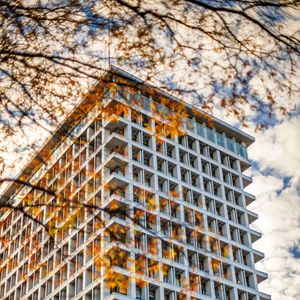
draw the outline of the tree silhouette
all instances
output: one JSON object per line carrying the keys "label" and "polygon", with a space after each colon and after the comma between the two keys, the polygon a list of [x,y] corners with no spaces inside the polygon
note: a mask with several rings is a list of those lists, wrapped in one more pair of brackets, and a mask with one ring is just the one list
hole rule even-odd
{"label": "tree silhouette", "polygon": [[[102,72],[112,62],[135,72],[146,80],[184,99],[192,99],[194,104],[205,111],[212,112],[215,107],[222,108],[237,118],[243,126],[247,124],[249,110],[270,116],[289,113],[295,106],[276,101],[276,96],[285,94],[291,97],[298,94],[297,76],[299,71],[299,30],[294,27],[299,11],[300,1],[200,1],[195,0],[181,1],[127,1],[123,0],[85,1],[70,0],[61,2],[49,1],[44,3],[40,1],[0,1],[0,76],[0,117],[1,139],[7,139],[19,134],[30,135],[27,128],[37,127],[50,133],[87,92],[91,84],[98,80]],[[116,206],[114,211],[106,211],[92,201],[87,203],[69,197],[70,191],[59,192],[55,186],[50,189],[41,182],[35,184],[26,179],[4,177],[0,182],[13,182],[19,186],[25,186],[42,195],[38,200],[30,195],[21,202],[15,203],[0,199],[1,211],[5,213],[15,211],[36,226],[41,226],[49,234],[50,248],[55,247],[68,231],[77,227],[78,220],[87,212],[92,214],[98,211],[112,215],[117,212],[149,232],[152,239],[149,243],[149,249],[155,253],[157,234],[152,232],[155,225],[151,211],[151,197],[148,198],[148,211],[141,209],[128,214]],[[120,250],[112,251],[110,257],[98,256],[97,236],[94,237],[91,253],[96,264],[108,267],[107,276],[112,289],[125,282],[124,278],[116,277],[111,266],[127,261],[126,266],[131,264]],[[32,258],[30,268],[43,268],[36,254],[39,250],[39,236],[27,236],[24,243],[24,251]],[[106,228],[109,238],[117,243],[124,243],[124,228]],[[181,240],[180,228],[171,225],[172,231],[167,240]],[[173,247],[165,255],[175,260],[179,259],[177,250]],[[149,261],[151,277],[156,277],[157,264]],[[140,256],[140,265],[136,265],[136,273],[143,272],[145,258]],[[103,216],[97,218],[93,230],[103,228]],[[197,222],[193,235],[197,236],[201,230],[201,214]],[[2,247],[15,242],[1,235]],[[44,222],[40,207],[46,207],[48,221]],[[10,267],[15,263],[5,256],[1,261]],[[1,154],[7,152],[7,146],[4,142],[1,148],[0,164],[3,160]],[[219,263],[217,259],[211,263],[214,271],[218,271]],[[78,232],[89,233],[87,229],[77,228]],[[34,240],[30,249],[26,246],[30,239]],[[264,117],[256,125],[264,126]],[[148,223],[138,223],[145,217]],[[64,257],[73,259],[68,252]],[[77,264],[74,268],[74,272],[81,267]],[[227,253],[226,245],[221,253]],[[1,172],[6,169],[3,163]],[[157,127],[158,138],[161,133]],[[194,280],[189,286],[195,286]],[[188,284],[182,283],[183,289]],[[216,240],[211,242],[215,246]],[[167,267],[162,271],[167,272]]]}
{"label": "tree silhouette", "polygon": [[[112,68],[99,83],[71,114],[16,178],[2,178],[1,182],[12,182],[2,195],[0,201],[0,278],[4,278],[21,267],[18,280],[31,289],[32,283],[55,273],[53,284],[55,289],[65,282],[68,275],[81,277],[87,273],[89,284],[105,278],[105,285],[113,292],[127,293],[130,278],[134,277],[142,289],[145,285],[144,276],[165,282],[174,283],[171,278],[174,262],[181,264],[187,262],[194,272],[190,272],[190,280],[177,273],[176,284],[180,287],[179,298],[184,299],[189,291],[200,292],[200,278],[198,270],[231,280],[233,275],[221,266],[221,258],[229,258],[230,244],[221,240],[214,233],[213,225],[208,225],[209,237],[205,234],[204,210],[209,210],[209,206],[199,191],[189,196],[187,189],[180,195],[178,184],[170,182],[169,191],[163,185],[158,188],[166,196],[157,198],[154,193],[155,184],[144,170],[136,171],[137,166],[133,164],[132,169],[126,167],[129,156],[135,163],[142,162],[148,166],[148,173],[153,175],[155,164],[145,153],[149,152],[137,147],[131,150],[125,145],[128,134],[124,120],[129,119],[146,130],[143,134],[143,146],[153,150],[155,143],[157,151],[175,158],[172,150],[161,150],[169,148],[172,139],[185,137],[186,131],[181,125],[186,122],[188,112],[180,103],[173,106],[163,93],[159,99],[159,90],[147,85],[121,76],[120,70],[112,76]],[[202,255],[198,263],[196,251],[183,251],[183,243],[217,255],[220,259],[212,259]],[[168,169],[158,170],[176,178],[186,177],[180,172],[174,171],[175,164],[168,163]],[[126,181],[131,179],[134,184],[133,193],[117,180],[120,175]],[[157,102],[137,101],[134,99],[147,100],[145,96],[138,94],[137,90],[144,94],[150,93]],[[179,200],[193,204],[193,208],[183,206],[183,218]],[[141,108],[151,110],[153,118],[140,113]],[[191,181],[194,186],[200,188],[199,176]],[[161,228],[158,226],[158,210],[165,215],[160,217]],[[183,220],[188,226],[186,235],[182,226]],[[18,259],[13,254],[17,248],[21,254]],[[133,248],[140,253],[135,256],[130,254]],[[127,96],[130,106],[115,100],[125,101]],[[0,297],[4,296],[3,284],[1,284]],[[215,195],[219,193],[217,188],[209,191]],[[166,260],[162,265],[158,261],[161,256]],[[130,271],[130,277],[121,273],[125,270]],[[142,183],[152,189],[138,187]],[[141,171],[145,174],[141,177],[136,173]],[[144,155],[135,151],[144,151]],[[94,101],[99,98],[105,101]],[[206,185],[205,192],[210,189]],[[71,291],[68,297],[73,297]],[[51,259],[46,258],[53,254]]]}
{"label": "tree silhouette", "polygon": [[[299,30],[294,26],[299,12],[299,1],[202,1],[198,0],[180,1],[133,1],[117,0],[101,2],[70,0],[60,3],[51,0],[45,4],[38,1],[1,1],[1,42],[0,47],[1,69],[1,111],[5,112],[2,117],[1,125],[6,135],[13,134],[15,126],[23,126],[28,120],[41,125],[57,123],[58,119],[86,91],[84,83],[88,79],[93,82],[99,78],[100,71],[106,67],[109,59],[107,49],[111,45],[111,60],[121,66],[125,65],[131,70],[138,72],[142,67],[144,79],[155,81],[159,87],[175,92],[185,98],[190,95],[198,107],[209,110],[218,105],[232,113],[243,123],[247,114],[247,108],[271,113],[276,109],[285,114],[294,106],[278,104],[275,95],[284,92],[289,96],[299,91],[295,81],[299,65]],[[177,77],[178,69],[184,70],[182,76]],[[162,68],[167,68],[168,74],[162,74]],[[179,82],[184,77],[185,84]]]}

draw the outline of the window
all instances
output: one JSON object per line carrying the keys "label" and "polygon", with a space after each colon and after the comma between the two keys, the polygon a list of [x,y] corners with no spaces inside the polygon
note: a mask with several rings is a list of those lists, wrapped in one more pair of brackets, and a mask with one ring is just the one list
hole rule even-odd
{"label": "window", "polygon": [[138,300],[142,300],[142,287],[138,285],[136,285],[136,299]]}

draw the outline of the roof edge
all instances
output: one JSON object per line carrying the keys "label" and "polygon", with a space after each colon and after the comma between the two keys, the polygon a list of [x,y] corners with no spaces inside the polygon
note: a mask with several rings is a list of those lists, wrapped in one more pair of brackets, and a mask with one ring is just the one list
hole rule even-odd
{"label": "roof edge", "polygon": [[[255,142],[255,138],[249,134],[239,129],[208,113],[203,111],[194,105],[187,102],[184,102],[185,105],[190,108],[199,112],[204,115],[206,115],[216,123],[221,128],[227,129],[227,130],[231,131],[239,136],[239,138],[243,140],[247,146],[247,147],[251,145],[251,144]],[[134,81],[143,85],[153,88],[159,92],[160,94],[164,95],[174,101],[178,102],[182,102],[182,100],[175,96],[163,90],[148,82],[143,80],[128,72],[116,66],[112,65],[111,66],[111,72]]]}
{"label": "roof edge", "polygon": [[[103,73],[93,86],[89,90],[87,94],[76,106],[76,107],[69,112],[66,117],[57,127],[52,134],[47,138],[38,151],[34,153],[15,178],[26,180],[30,179],[33,174],[37,171],[44,162],[44,157],[49,157],[54,149],[63,141],[65,136],[88,112],[95,104],[95,97],[90,96],[95,94],[100,97],[104,90],[104,86],[107,81],[113,74],[133,81],[137,83],[154,89],[159,93],[174,101],[178,102],[183,101],[178,98],[145,81],[118,67],[113,65],[111,65],[109,69],[103,71]],[[207,113],[202,111],[194,105],[184,102],[186,106],[208,116],[217,124],[219,128],[237,135],[240,139],[244,141],[247,146],[251,145],[256,140],[252,136],[231,125],[230,125],[219,119]],[[4,201],[8,201],[13,193],[14,194],[16,190],[20,188],[20,185],[12,181],[4,190],[1,195]]]}

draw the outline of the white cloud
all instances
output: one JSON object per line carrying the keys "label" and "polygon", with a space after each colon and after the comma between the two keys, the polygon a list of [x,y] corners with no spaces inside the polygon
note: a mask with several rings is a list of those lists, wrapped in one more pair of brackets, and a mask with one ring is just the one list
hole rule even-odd
{"label": "white cloud", "polygon": [[289,120],[265,131],[258,132],[256,135],[256,143],[253,144],[250,149],[250,157],[259,162],[261,169],[270,168],[274,169],[281,174],[285,176],[300,176],[300,116]]}
{"label": "white cloud", "polygon": [[[300,259],[293,256],[290,249],[300,244],[300,198],[299,194],[300,180],[300,137],[299,139],[300,117],[291,119],[265,131],[257,133],[256,138],[256,142],[250,149],[250,157],[256,160],[260,167],[260,171],[252,170],[253,179],[253,183],[247,190],[252,194],[256,195],[257,199],[249,208],[255,211],[259,214],[259,218],[254,224],[255,229],[263,233],[263,237],[253,245],[255,248],[265,253],[265,259],[256,265],[257,268],[268,273],[269,279],[264,282],[260,285],[260,290],[272,295],[272,300],[283,300],[300,299]],[[288,186],[284,186],[283,178],[286,176],[291,177]]]}

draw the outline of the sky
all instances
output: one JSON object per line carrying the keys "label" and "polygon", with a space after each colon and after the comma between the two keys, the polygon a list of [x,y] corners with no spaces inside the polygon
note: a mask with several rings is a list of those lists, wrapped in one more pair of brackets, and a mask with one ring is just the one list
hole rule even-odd
{"label": "sky", "polygon": [[269,279],[260,284],[260,290],[272,295],[272,300],[289,300],[300,299],[300,150],[300,115],[295,115],[268,129],[254,134],[256,141],[249,149],[249,155],[252,160],[254,166],[248,172],[253,178],[253,182],[246,190],[256,196],[256,201],[248,207],[249,209],[257,212],[259,216],[258,220],[254,223],[253,228],[262,233],[262,238],[254,244],[254,248],[259,250],[265,253],[265,259],[258,263],[255,267],[269,274]]}
{"label": "sky", "polygon": [[[255,131],[255,121],[248,123],[249,127],[245,131],[254,136],[256,141],[249,149],[249,155],[253,166],[246,173],[253,177],[253,182],[246,190],[256,196],[256,201],[247,208],[258,213],[259,217],[252,227],[262,233],[262,238],[254,244],[254,248],[265,253],[265,258],[256,265],[257,269],[268,273],[269,278],[260,285],[260,290],[271,295],[273,300],[289,300],[300,299],[300,113],[295,112],[292,116],[287,116],[281,120],[276,119],[269,128],[259,131]],[[236,120],[225,115],[223,111],[215,111],[215,115],[232,124],[236,124]],[[276,99],[278,103],[286,104],[289,96],[282,94]],[[300,103],[300,97],[291,100],[299,110]],[[179,73],[186,79],[186,73],[178,67]],[[25,153],[25,149],[20,149],[20,153]],[[29,138],[36,139],[33,133]],[[258,84],[253,78],[252,84]],[[253,111],[249,111],[247,115],[252,115]],[[8,153],[7,160],[12,160]]]}

